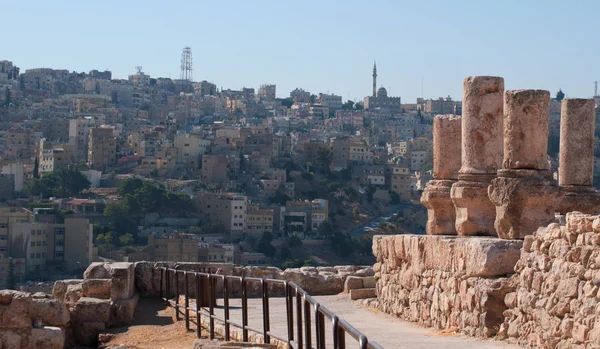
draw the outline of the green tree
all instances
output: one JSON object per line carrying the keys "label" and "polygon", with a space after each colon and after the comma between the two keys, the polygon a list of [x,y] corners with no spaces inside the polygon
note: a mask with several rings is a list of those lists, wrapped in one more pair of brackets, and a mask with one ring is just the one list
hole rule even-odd
{"label": "green tree", "polygon": [[559,89],[559,90],[556,94],[556,100],[560,102],[561,101],[564,99],[565,95],[563,91],[561,90],[563,89]]}
{"label": "green tree", "polygon": [[332,224],[328,221],[324,221],[319,227],[319,231],[320,235],[327,236],[328,236],[334,233],[334,229]]}
{"label": "green tree", "polygon": [[108,218],[110,230],[113,231],[119,236],[123,235],[130,232],[134,232],[137,236],[137,223],[135,219],[129,214],[128,207],[120,203],[112,202],[105,207],[104,216]]}
{"label": "green tree", "polygon": [[189,233],[192,234],[200,235],[204,233],[203,229],[201,227],[197,226],[193,226],[191,227],[190,228]]}
{"label": "green tree", "polygon": [[390,199],[391,197],[390,204],[392,205],[396,205],[400,204],[401,200],[399,194],[393,191],[390,191]]}
{"label": "green tree", "polygon": [[128,233],[125,234],[119,237],[119,241],[121,246],[129,246],[133,244],[134,242],[134,238],[132,234]]}
{"label": "green tree", "polygon": [[356,104],[355,102],[354,108],[357,110],[363,110],[364,108],[363,104],[361,102],[357,102]]}
{"label": "green tree", "polygon": [[273,239],[273,237],[271,233],[265,232],[259,241],[257,247],[258,251],[262,253],[266,256],[270,258],[274,257],[276,252],[275,248],[271,243]]}
{"label": "green tree", "polygon": [[354,252],[354,245],[351,238],[348,234],[344,234],[337,232],[329,238],[330,244],[335,253],[343,257],[347,257]]}
{"label": "green tree", "polygon": [[136,190],[142,188],[144,185],[144,181],[138,178],[129,178],[122,182],[121,182],[117,188],[117,192],[120,196],[124,196],[128,194],[134,194]]}
{"label": "green tree", "polygon": [[296,235],[293,235],[288,238],[288,246],[291,248],[299,247],[303,245],[302,240],[301,238]]}
{"label": "green tree", "polygon": [[333,151],[329,148],[324,147],[320,147],[317,152],[317,157],[316,162],[318,167],[321,171],[323,173],[329,173],[330,171],[330,167],[333,160]]}
{"label": "green tree", "polygon": [[352,211],[353,217],[353,218],[356,222],[360,217],[360,213],[358,207],[354,207]]}
{"label": "green tree", "polygon": [[38,179],[39,177],[39,160],[37,156],[34,159],[33,177],[33,178]]}
{"label": "green tree", "polygon": [[4,102],[5,106],[9,107],[12,101],[11,98],[11,92],[8,86],[7,88],[6,86],[5,91],[5,98]]}
{"label": "green tree", "polygon": [[349,100],[343,104],[342,107],[343,110],[350,110],[354,109],[354,102],[350,100]]}

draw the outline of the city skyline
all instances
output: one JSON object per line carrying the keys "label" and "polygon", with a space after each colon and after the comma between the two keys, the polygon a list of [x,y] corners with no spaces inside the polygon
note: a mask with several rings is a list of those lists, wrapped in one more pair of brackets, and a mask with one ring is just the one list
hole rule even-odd
{"label": "city skyline", "polygon": [[[569,97],[591,97],[599,72],[593,62],[599,51],[585,40],[593,35],[593,15],[600,6],[593,2],[581,2],[560,7],[558,2],[549,2],[541,10],[537,4],[523,4],[513,1],[496,4],[430,2],[425,4],[385,2],[369,6],[352,1],[341,6],[312,2],[302,6],[267,2],[223,4],[205,4],[187,3],[166,8],[153,1],[148,2],[108,3],[103,9],[91,4],[68,2],[58,4],[35,1],[29,4],[7,3],[7,28],[19,28],[19,35],[8,39],[3,46],[2,59],[12,60],[24,70],[42,67],[82,71],[110,69],[116,78],[127,78],[139,64],[150,76],[178,78],[182,47],[191,46],[194,57],[194,77],[196,81],[208,80],[223,88],[257,87],[264,83],[277,84],[277,97],[287,97],[290,91],[299,87],[316,94],[320,92],[341,95],[344,99],[361,100],[371,94],[371,69],[376,59],[378,67],[378,85],[387,88],[389,96],[401,96],[404,103],[414,103],[417,97],[432,98],[450,96],[457,100],[461,99],[462,79],[470,75],[496,75],[506,77],[506,89],[537,88],[550,90],[552,96],[560,87]],[[19,25],[24,15],[39,25],[30,27]]]}

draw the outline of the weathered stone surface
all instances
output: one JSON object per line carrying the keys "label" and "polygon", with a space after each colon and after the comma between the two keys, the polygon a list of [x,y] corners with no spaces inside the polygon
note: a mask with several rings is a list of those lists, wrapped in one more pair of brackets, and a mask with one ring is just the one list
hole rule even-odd
{"label": "weathered stone surface", "polygon": [[503,169],[549,170],[549,166],[547,158],[547,151],[549,120],[550,92],[545,90],[509,90],[504,93],[504,154]]}
{"label": "weathered stone surface", "polygon": [[600,241],[599,237],[600,217],[575,212],[567,214],[565,227],[555,223],[537,230],[533,235],[527,236],[521,257],[515,267],[516,274],[511,278],[516,287],[514,292],[506,295],[505,302],[507,307],[502,334],[510,341],[525,345],[543,348],[576,348],[584,344],[594,348],[600,344],[600,323],[598,297],[598,284],[600,280]]}
{"label": "weathered stone surface", "polygon": [[456,215],[455,226],[457,234],[461,236],[473,236],[482,235],[497,236],[494,225],[496,210],[495,205],[489,200],[488,193],[489,179],[481,181],[469,180],[470,181],[460,180],[452,185],[451,192],[451,198],[456,210]]}
{"label": "weathered stone surface", "polygon": [[82,283],[76,283],[68,285],[67,284],[66,293],[65,291],[64,301],[68,303],[74,303],[78,301],[82,296]]}
{"label": "weathered stone surface", "polygon": [[600,193],[593,187],[580,187],[571,186],[564,188],[562,198],[557,211],[563,213],[577,211],[589,214],[600,214]]}
{"label": "weathered stone surface", "polygon": [[577,99],[567,98],[562,101],[561,110],[560,141],[560,149],[559,184],[564,187],[573,186],[593,186],[594,148],[595,112],[595,104],[594,99]]}
{"label": "weathered stone surface", "polygon": [[60,280],[56,281],[53,287],[52,294],[52,298],[59,301],[64,301],[66,292],[69,285],[81,284],[84,281],[81,279],[67,279],[65,280]]}
{"label": "weathered stone surface", "polygon": [[117,327],[128,326],[133,322],[134,314],[137,304],[139,300],[139,295],[135,294],[131,299],[123,300],[119,300],[112,303],[111,310],[111,321],[110,325]]}
{"label": "weathered stone surface", "polygon": [[93,346],[97,345],[98,341],[98,337],[99,333],[105,330],[106,326],[104,322],[98,321],[87,321],[85,322],[79,322],[74,325],[74,337],[76,344],[86,346]]}
{"label": "weathered stone surface", "polygon": [[12,330],[0,329],[0,348],[5,349],[21,348],[22,342],[22,336],[18,333]]}
{"label": "weathered stone surface", "polygon": [[72,316],[74,322],[97,322],[109,323],[111,312],[111,301],[101,299],[86,297],[82,297],[75,305]]}
{"label": "weathered stone surface", "polygon": [[463,84],[462,117],[462,166],[459,174],[495,174],[496,170],[501,167],[503,143],[502,133],[503,125],[503,107],[504,79],[500,77],[482,76],[466,77]]}
{"label": "weathered stone surface", "polygon": [[110,289],[110,298],[114,301],[132,298],[135,290],[135,271],[133,263],[119,262],[121,263],[115,263],[109,264],[109,269],[111,282]]}
{"label": "weathered stone surface", "polygon": [[32,299],[30,294],[22,292],[10,290],[0,290],[0,328],[5,330],[8,329],[18,329],[29,328],[32,326],[31,317],[31,305]]}
{"label": "weathered stone surface", "polygon": [[160,289],[159,281],[160,283],[160,271],[155,271],[155,263],[142,261],[143,262],[137,262],[134,264],[135,272],[135,284],[137,292],[144,296],[154,295],[158,295]]}
{"label": "weathered stone surface", "polygon": [[373,277],[364,277],[363,280],[363,287],[366,288],[375,288],[376,286],[377,280]]}
{"label": "weathered stone surface", "polygon": [[344,285],[344,292],[347,293],[351,290],[354,289],[359,289],[363,288],[363,278],[354,276],[351,276],[347,277],[345,282]]}
{"label": "weathered stone surface", "polygon": [[64,333],[62,329],[57,327],[46,327],[42,328],[32,328],[29,340],[29,349],[63,349],[65,342],[65,337]]}
{"label": "weathered stone surface", "polygon": [[361,289],[351,289],[350,292],[350,299],[353,300],[363,299],[376,297],[376,289],[372,288],[363,288]]}
{"label": "weathered stone surface", "polygon": [[542,171],[530,170],[503,170],[498,172],[500,176],[492,180],[491,184],[488,189],[488,195],[491,201],[496,207],[496,216],[494,226],[499,238],[506,239],[523,239],[526,235],[530,235],[540,227],[555,222],[555,212],[561,198],[558,186],[552,179],[544,178]]}
{"label": "weathered stone surface", "polygon": [[45,326],[65,326],[70,320],[70,315],[68,309],[64,302],[50,299],[33,299],[31,305],[31,317],[40,321]]}
{"label": "weathered stone surface", "polygon": [[515,290],[507,275],[514,273],[514,266],[519,259],[522,240],[503,240],[486,237],[469,237],[406,235],[374,236],[373,250],[378,262],[373,267],[380,279],[376,282],[379,310],[426,326],[446,329],[459,328],[466,334],[488,337],[497,333],[504,319],[502,313],[506,308],[504,301],[505,295]]}
{"label": "weathered stone surface", "polygon": [[428,210],[428,219],[426,227],[427,234],[434,235],[456,235],[456,210],[451,198],[451,187],[454,182],[449,180],[434,180],[429,181],[421,197],[420,201]]}
{"label": "weathered stone surface", "polygon": [[109,299],[110,297],[111,283],[111,279],[85,279],[82,284],[82,296],[86,297],[90,297],[104,299]]}
{"label": "weathered stone surface", "polygon": [[92,262],[85,271],[83,275],[84,279],[106,279],[110,278],[110,274],[108,264],[104,262]]}
{"label": "weathered stone surface", "polygon": [[461,118],[453,115],[438,115],[434,118],[433,127],[433,176],[435,179],[454,180],[458,179],[458,172],[461,166]]}

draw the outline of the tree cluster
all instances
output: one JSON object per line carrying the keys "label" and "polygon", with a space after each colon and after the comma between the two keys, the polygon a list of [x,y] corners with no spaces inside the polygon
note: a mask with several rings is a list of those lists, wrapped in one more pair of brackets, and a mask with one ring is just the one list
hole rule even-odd
{"label": "tree cluster", "polygon": [[59,169],[49,173],[45,174],[40,178],[32,178],[27,181],[24,187],[24,192],[31,196],[51,197],[51,196],[64,198],[65,197],[73,197],[78,195],[84,190],[90,188],[90,183],[86,176],[85,176],[75,168],[70,168],[66,169]]}

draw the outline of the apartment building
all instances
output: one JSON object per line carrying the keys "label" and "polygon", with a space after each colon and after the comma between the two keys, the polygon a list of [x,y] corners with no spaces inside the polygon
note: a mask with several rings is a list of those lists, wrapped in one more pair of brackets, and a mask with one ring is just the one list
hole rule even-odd
{"label": "apartment building", "polygon": [[177,149],[179,157],[184,158],[196,158],[210,150],[211,140],[203,139],[201,135],[197,134],[183,133],[176,133],[174,141],[174,147]]}
{"label": "apartment building", "polygon": [[105,171],[110,166],[114,166],[116,163],[116,138],[114,135],[114,128],[100,127],[90,129],[88,148],[88,166],[93,169]]}
{"label": "apartment building", "polygon": [[341,110],[342,108],[342,97],[337,95],[320,93],[318,96],[317,100],[319,104],[328,109],[334,111]]}
{"label": "apartment building", "polygon": [[38,174],[48,173],[63,168],[67,168],[71,164],[72,160],[71,145],[54,145],[47,142],[45,138],[40,140],[38,155]]}
{"label": "apartment building", "polygon": [[84,118],[71,119],[69,122],[69,143],[72,147],[74,153],[77,160],[87,159],[89,137],[90,129],[95,127],[100,121],[93,117],[89,116]]}
{"label": "apartment building", "polygon": [[347,155],[348,160],[354,165],[372,165],[374,160],[373,154],[369,146],[362,142],[356,141],[348,142],[347,146],[348,156]]}
{"label": "apartment building", "polygon": [[267,100],[275,100],[276,96],[276,85],[274,84],[265,84],[261,85],[258,92],[258,96],[259,96]]}
{"label": "apartment building", "polygon": [[233,240],[241,238],[246,230],[245,229],[247,209],[247,196],[233,193],[215,193],[204,191],[199,191],[196,196],[200,211],[211,219],[220,223],[224,226],[229,239]]}
{"label": "apartment building", "polygon": [[[12,258],[10,254],[10,227],[17,223],[23,223],[31,221],[32,217],[32,212],[22,208],[4,206],[0,208],[0,288],[5,288],[9,275],[9,267]],[[24,274],[24,270],[13,270],[13,273],[21,276]]]}
{"label": "apartment building", "polygon": [[264,209],[260,208],[258,204],[249,204],[246,215],[246,235],[255,237],[256,238],[260,238],[265,233],[273,234],[274,213],[274,209]]}
{"label": "apartment building", "polygon": [[32,130],[14,129],[9,129],[7,136],[7,142],[8,150],[7,155],[12,158],[29,159],[33,157],[35,153],[36,139],[36,135]]}
{"label": "apartment building", "polygon": [[228,180],[229,176],[229,158],[225,155],[212,155],[206,154],[202,156],[201,178],[204,183],[220,182]]}
{"label": "apartment building", "polygon": [[148,237],[147,247],[143,250],[145,254],[144,258],[151,261],[164,261],[199,262],[199,241],[195,235],[189,234],[178,234],[155,236],[151,234]]}
{"label": "apartment building", "polygon": [[401,199],[406,200],[410,199],[411,195],[411,173],[409,165],[395,165],[391,167],[391,190],[399,195]]}
{"label": "apartment building", "polygon": [[318,231],[321,224],[328,220],[328,200],[324,199],[315,199],[311,201],[288,201],[286,204],[284,216],[284,229],[288,235],[301,234],[314,234]]}

